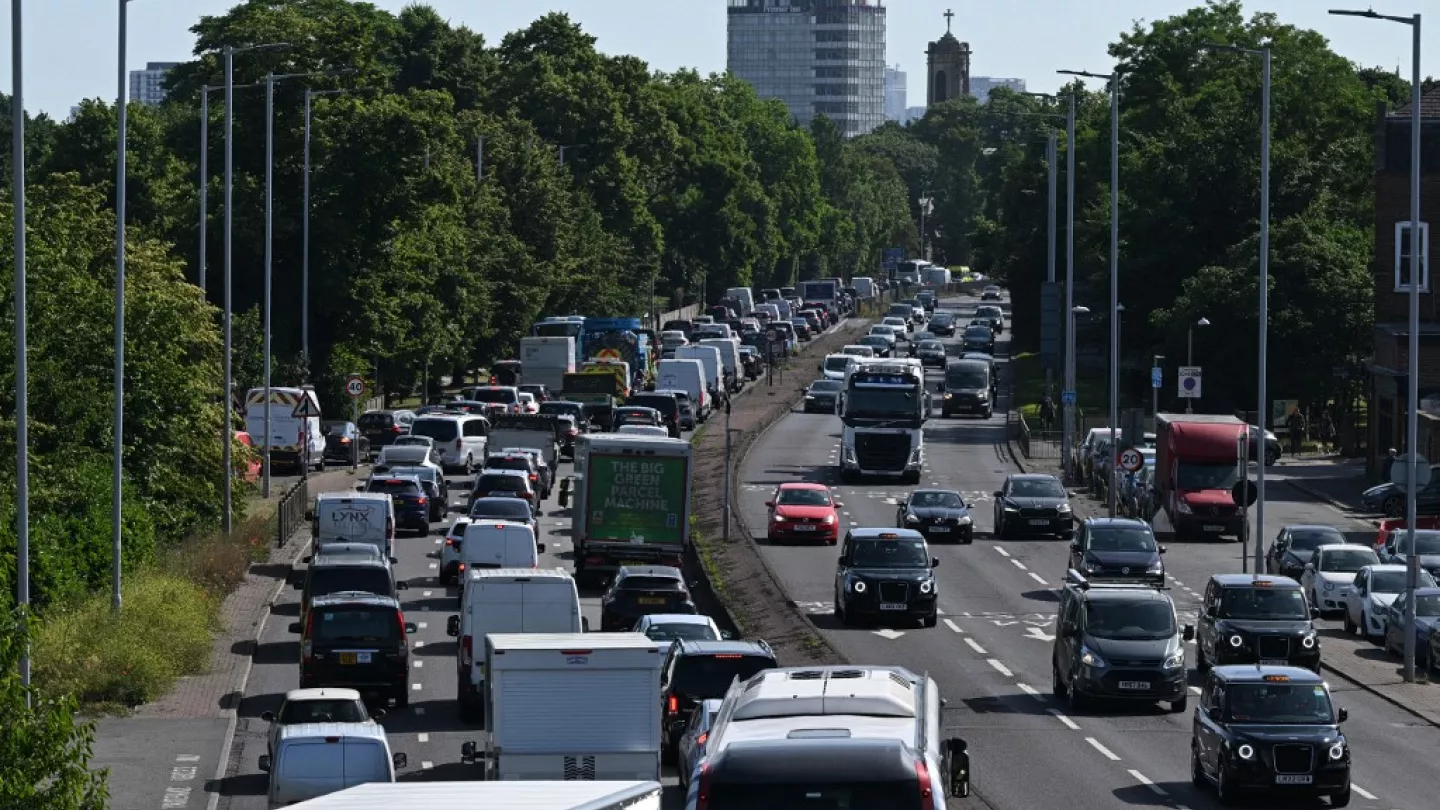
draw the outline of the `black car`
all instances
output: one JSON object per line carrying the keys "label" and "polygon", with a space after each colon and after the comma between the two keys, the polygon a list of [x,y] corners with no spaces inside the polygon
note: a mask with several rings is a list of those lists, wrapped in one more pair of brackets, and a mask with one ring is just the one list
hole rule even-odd
{"label": "black car", "polygon": [[[657,411],[661,414],[663,426],[668,430],[671,438],[679,438],[681,434],[681,418],[679,401],[673,393],[657,391],[648,391],[631,395],[626,401],[626,407],[641,407],[650,408]],[[619,424],[626,424],[622,414]]]}
{"label": "black car", "polygon": [[1169,703],[1171,711],[1179,714],[1187,709],[1188,691],[1185,644],[1196,636],[1194,626],[1179,626],[1172,599],[1163,588],[1137,583],[1094,583],[1072,569],[1062,590],[1052,655],[1052,690],[1056,697],[1068,698],[1071,708],[1080,710],[1092,699]]}
{"label": "black car", "polygon": [[1262,433],[1259,427],[1251,425],[1248,454],[1252,461],[1261,458],[1260,439],[1263,434],[1263,461],[1266,466],[1274,466],[1282,455],[1283,449],[1280,441],[1272,432],[1267,430]]}
{"label": "black car", "polygon": [[1090,580],[1131,580],[1163,585],[1165,577],[1165,570],[1162,556],[1167,549],[1157,544],[1150,525],[1142,521],[1125,518],[1106,518],[1092,517],[1081,522],[1071,543],[1068,569],[1079,571]]}
{"label": "black car", "polygon": [[405,582],[395,580],[392,569],[382,557],[365,558],[354,555],[334,555],[326,553],[323,544],[316,555],[311,557],[305,570],[303,579],[297,579],[293,584],[294,588],[301,591],[301,616],[302,620],[314,599],[335,593],[354,592],[366,592],[378,595],[398,598],[397,592],[408,587]]}
{"label": "black car", "polygon": [[925,340],[912,343],[915,349],[915,354],[920,360],[923,367],[931,367],[944,368],[947,361],[946,347],[938,340]]}
{"label": "black car", "polygon": [[1067,536],[1074,530],[1073,514],[1066,490],[1054,475],[1032,473],[1028,474],[1012,474],[1006,477],[1001,490],[995,492],[994,523],[996,536],[1002,538],[1013,535],[1032,534]]}
{"label": "black car", "polygon": [[943,311],[933,314],[926,327],[939,336],[953,336],[955,332],[955,317],[954,313],[946,311]]}
{"label": "black car", "polygon": [[1348,543],[1345,534],[1335,527],[1322,525],[1283,525],[1266,554],[1266,573],[1292,578],[1298,581],[1313,556],[1315,548],[1321,545]]}
{"label": "black car", "polygon": [[1262,793],[1309,798],[1328,797],[1330,807],[1346,807],[1351,799],[1351,753],[1340,725],[1349,718],[1346,709],[1335,707],[1327,683],[1314,672],[1287,666],[1216,666],[1205,679],[1192,725],[1191,779],[1198,788],[1214,784],[1222,804],[1235,804],[1244,793]]}
{"label": "black car", "polygon": [[973,541],[974,524],[968,506],[958,492],[952,490],[922,489],[913,492],[899,502],[896,520],[897,527],[917,530],[929,540],[946,540],[968,544]]}
{"label": "black car", "polygon": [[881,335],[863,335],[855,341],[857,345],[869,346],[873,351],[875,357],[884,358],[889,358],[892,354],[892,350],[894,346],[894,342]]}
{"label": "black car", "polygon": [[480,499],[491,497],[507,497],[521,499],[533,508],[538,508],[540,501],[538,483],[530,480],[531,473],[514,470],[484,470],[475,478],[470,497],[471,504]]}
{"label": "black car", "polygon": [[549,401],[552,397],[551,393],[545,384],[522,384],[517,386],[519,393],[530,393],[534,398],[537,404]]}
{"label": "black car", "polygon": [[372,474],[401,478],[413,476],[419,480],[427,498],[429,509],[429,522],[443,521],[448,513],[449,495],[446,479],[439,469],[432,467],[397,466],[375,467]]}
{"label": "black car", "polygon": [[301,635],[300,688],[351,688],[369,696],[392,699],[397,709],[408,706],[410,695],[408,634],[417,632],[416,624],[406,622],[397,598],[366,592],[352,591],[329,594],[313,600],[303,622],[290,623],[289,631]]}
{"label": "black car", "polygon": [[395,509],[397,530],[407,529],[425,535],[429,533],[430,525],[430,501],[420,481],[414,477],[371,477],[367,483],[361,487],[362,491],[390,494]]}
{"label": "black car", "polygon": [[843,382],[837,380],[817,379],[806,389],[803,404],[803,412],[808,413],[825,413],[834,414],[839,393],[843,390]]}
{"label": "black car", "polygon": [[621,566],[601,600],[601,631],[623,631],[632,627],[641,616],[659,613],[698,614],[698,609],[694,603],[683,575],[679,569],[667,566]]}
{"label": "black car", "polygon": [[370,441],[360,430],[356,424],[346,421],[326,421],[321,424],[326,443],[323,455],[326,462],[351,463],[352,459],[358,462],[368,460],[370,453]]}
{"label": "black car", "polygon": [[1299,582],[1285,577],[1253,574],[1219,574],[1211,577],[1204,592],[1196,642],[1197,668],[1203,672],[1214,666],[1241,664],[1268,666],[1298,666],[1318,672],[1322,647],[1312,621],[1320,612],[1308,604]]}
{"label": "black car", "polygon": [[779,663],[771,647],[763,640],[725,640],[715,641],[679,640],[672,643],[661,674],[662,756],[666,762],[674,762],[678,744],[693,709],[705,700],[723,698],[733,681],[737,679],[744,681],[765,670],[779,668]]}
{"label": "black car", "polygon": [[995,344],[995,336],[990,326],[983,324],[977,325],[973,324],[966,327],[962,337],[963,350],[968,351],[975,351],[993,355]]}
{"label": "black car", "polygon": [[988,320],[992,329],[997,335],[1003,333],[1004,329],[1004,317],[1002,309],[998,306],[992,305],[983,305],[976,308],[976,318]]}
{"label": "black car", "polygon": [[407,434],[415,418],[415,412],[408,410],[370,410],[361,415],[357,423],[357,427],[367,440],[370,451],[376,452],[394,442],[396,437]]}
{"label": "black car", "polygon": [[934,627],[938,620],[936,585],[933,569],[939,565],[939,560],[930,556],[924,536],[917,531],[906,529],[859,528],[848,531],[843,543],[835,577],[833,607],[836,617],[847,627],[866,621],[897,619],[917,620],[924,627]]}

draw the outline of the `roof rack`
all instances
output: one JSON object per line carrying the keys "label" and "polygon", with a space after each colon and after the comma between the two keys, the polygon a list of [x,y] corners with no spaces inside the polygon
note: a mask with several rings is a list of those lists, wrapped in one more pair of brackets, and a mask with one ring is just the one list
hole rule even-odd
{"label": "roof rack", "polygon": [[1129,579],[1115,578],[1087,578],[1075,569],[1068,569],[1065,580],[1067,584],[1076,586],[1080,591],[1087,591],[1093,588],[1111,589],[1115,590],[1138,589],[1161,591],[1171,590],[1166,584]]}

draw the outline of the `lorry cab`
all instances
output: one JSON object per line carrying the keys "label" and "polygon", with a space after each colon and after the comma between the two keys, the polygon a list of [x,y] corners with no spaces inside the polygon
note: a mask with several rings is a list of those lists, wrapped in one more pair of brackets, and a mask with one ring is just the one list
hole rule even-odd
{"label": "lorry cab", "polygon": [[1162,414],[1157,417],[1157,454],[1156,471],[1165,509],[1177,538],[1240,536],[1244,520],[1230,491],[1241,477],[1238,467],[1240,439],[1248,439],[1247,425],[1232,416],[1197,414]]}

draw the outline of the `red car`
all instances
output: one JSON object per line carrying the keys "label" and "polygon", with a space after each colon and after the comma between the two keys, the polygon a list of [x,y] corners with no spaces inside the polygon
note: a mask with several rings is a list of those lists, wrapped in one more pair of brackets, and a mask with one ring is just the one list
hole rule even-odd
{"label": "red car", "polygon": [[767,537],[772,542],[791,540],[817,540],[831,546],[837,543],[839,531],[838,508],[844,504],[836,500],[827,486],[815,483],[796,482],[781,484],[766,504],[769,514]]}

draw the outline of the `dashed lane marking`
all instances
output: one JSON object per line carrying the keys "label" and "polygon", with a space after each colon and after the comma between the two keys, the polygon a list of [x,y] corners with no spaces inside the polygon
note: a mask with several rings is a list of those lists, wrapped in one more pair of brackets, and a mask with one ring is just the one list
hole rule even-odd
{"label": "dashed lane marking", "polygon": [[957,633],[961,633],[965,632],[950,618],[945,618],[944,623],[953,631]]}
{"label": "dashed lane marking", "polygon": [[1021,570],[1027,570],[1027,566],[1019,560],[1011,558],[1011,562],[1017,567]]}
{"label": "dashed lane marking", "polygon": [[996,659],[991,658],[987,661],[992,667],[1006,677],[1013,677],[1013,672],[1006,667],[1003,663]]}
{"label": "dashed lane marking", "polygon": [[1030,577],[1036,581],[1039,584],[1043,586],[1047,586],[1050,584],[1044,578],[1033,572],[1028,572]]}
{"label": "dashed lane marking", "polygon": [[416,736],[419,743],[427,743],[429,740],[429,733],[420,733]]}
{"label": "dashed lane marking", "polygon": [[412,665],[417,668],[423,667],[424,662],[418,660],[414,661]]}
{"label": "dashed lane marking", "polygon": [[422,770],[428,770],[433,768],[433,762],[429,761],[422,761],[421,766]]}
{"label": "dashed lane marking", "polygon": [[433,591],[429,590],[424,590],[426,591],[422,591],[422,596],[427,598],[432,596]]}
{"label": "dashed lane marking", "polygon": [[1198,687],[1194,686],[1190,686],[1189,691],[1193,694],[1197,695],[1201,694],[1202,690]]}
{"label": "dashed lane marking", "polygon": [[1134,769],[1128,769],[1129,774],[1142,784],[1149,788],[1151,791],[1160,796],[1164,796],[1168,795],[1166,791],[1140,772]]}
{"label": "dashed lane marking", "polygon": [[417,622],[417,628],[420,630],[425,630],[427,627],[427,622]]}
{"label": "dashed lane marking", "polygon": [[1071,730],[1080,730],[1079,724],[1077,724],[1066,715],[1056,709],[1051,708],[1046,711],[1053,716],[1064,725]]}
{"label": "dashed lane marking", "polygon": [[429,569],[433,570],[438,568],[438,564],[433,562],[428,564]]}
{"label": "dashed lane marking", "polygon": [[1043,696],[1035,689],[1027,684],[1021,683],[1017,683],[1016,686],[1023,692],[1038,699],[1043,699]]}
{"label": "dashed lane marking", "polygon": [[999,554],[1008,558],[1010,556],[1009,552],[999,545],[992,546]]}
{"label": "dashed lane marking", "polygon": [[1094,737],[1087,737],[1086,740],[1090,745],[1107,758],[1112,761],[1120,761],[1120,757],[1111,751],[1102,744]]}
{"label": "dashed lane marking", "polygon": [[419,683],[414,683],[411,690],[418,691],[422,689],[422,685]]}
{"label": "dashed lane marking", "polygon": [[417,648],[423,647],[426,643],[422,640],[418,640],[414,642],[414,646]]}
{"label": "dashed lane marking", "polygon": [[967,636],[963,639],[972,649],[975,652],[980,655],[987,655],[986,650],[972,638]]}
{"label": "dashed lane marking", "polygon": [[1352,790],[1366,800],[1373,801],[1377,800],[1377,796],[1362,788],[1352,782],[1351,787]]}

